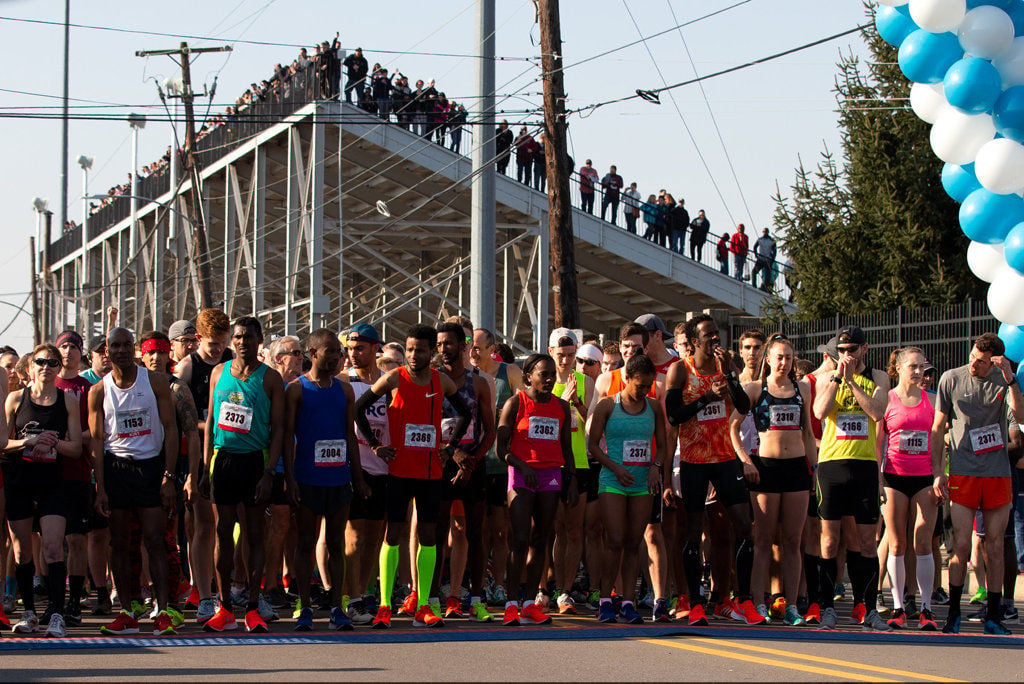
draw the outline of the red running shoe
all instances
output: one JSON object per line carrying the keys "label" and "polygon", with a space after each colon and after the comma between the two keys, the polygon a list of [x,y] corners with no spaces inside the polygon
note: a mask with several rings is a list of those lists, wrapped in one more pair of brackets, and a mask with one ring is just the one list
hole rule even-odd
{"label": "red running shoe", "polygon": [[675,619],[679,620],[687,618],[689,615],[691,610],[688,595],[684,595],[678,596],[674,610],[674,615]]}
{"label": "red running shoe", "polygon": [[767,618],[759,613],[753,604],[750,600],[746,600],[736,605],[732,616],[740,616],[740,620],[744,622],[748,625],[755,625],[767,623]]}
{"label": "red running shoe", "polygon": [[736,615],[736,609],[733,600],[728,597],[722,597],[716,605],[713,611],[713,616],[725,619],[733,619],[740,620],[743,618]]}
{"label": "red running shoe", "polygon": [[524,624],[548,624],[552,622],[552,618],[543,612],[538,604],[533,603],[524,607],[520,613],[520,621]]}
{"label": "red running shoe", "polygon": [[413,621],[413,627],[428,627],[432,628],[441,627],[444,625],[443,619],[434,614],[429,605],[424,605],[417,608]]}
{"label": "red running shoe", "polygon": [[905,610],[903,608],[894,610],[892,616],[887,620],[887,624],[894,629],[903,629],[907,624],[907,619]]}
{"label": "red running shoe", "polygon": [[704,608],[700,603],[691,607],[688,616],[688,626],[708,626],[708,621],[706,617]]}
{"label": "red running shoe", "polygon": [[113,622],[100,628],[101,633],[105,635],[116,635],[139,634],[139,625],[137,620],[128,612],[123,610],[118,613]]}
{"label": "red running shoe", "polygon": [[371,625],[373,629],[389,629],[391,625],[391,610],[389,606],[379,606],[377,613],[373,620]]}
{"label": "red running shoe", "polygon": [[811,603],[805,616],[804,617],[805,623],[809,625],[815,625],[820,624],[820,606],[816,603]]}
{"label": "red running shoe", "polygon": [[465,615],[461,608],[461,603],[455,596],[450,596],[446,599],[444,619],[453,618],[464,618]]}
{"label": "red running shoe", "polygon": [[925,608],[920,611],[919,618],[918,628],[923,631],[938,631],[938,626],[934,619],[930,609]]}
{"label": "red running shoe", "polygon": [[398,611],[399,615],[415,616],[417,612],[418,600],[417,591],[412,591],[402,604]]}
{"label": "red running shoe", "polygon": [[857,602],[851,612],[850,624],[863,625],[864,623],[867,611],[864,603]]}
{"label": "red running shoe", "polygon": [[194,610],[198,608],[200,600],[200,596],[196,588],[194,586],[190,592],[185,605],[186,609],[190,608]]}
{"label": "red running shoe", "polygon": [[250,610],[245,615],[244,619],[246,630],[251,633],[265,633],[269,631],[266,623],[259,614],[258,610]]}
{"label": "red running shoe", "polygon": [[7,627],[11,627],[10,619],[6,615],[3,609],[2,605],[0,605],[0,625]]}
{"label": "red running shoe", "polygon": [[161,611],[154,620],[153,636],[173,636],[177,634],[171,616],[165,611]]}
{"label": "red running shoe", "polygon": [[510,604],[505,608],[503,622],[503,626],[520,626],[519,611],[517,604]]}
{"label": "red running shoe", "polygon": [[233,612],[225,608],[223,604],[218,604],[218,608],[213,617],[204,623],[203,627],[204,631],[213,632],[231,631],[237,629],[237,624]]}

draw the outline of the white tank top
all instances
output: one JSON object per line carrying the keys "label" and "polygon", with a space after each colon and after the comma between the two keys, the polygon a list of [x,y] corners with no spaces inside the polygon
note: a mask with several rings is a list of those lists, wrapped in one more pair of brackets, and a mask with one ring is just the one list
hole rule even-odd
{"label": "white tank top", "polygon": [[151,386],[149,372],[144,368],[138,366],[136,381],[130,388],[122,389],[115,384],[112,373],[107,374],[102,381],[104,385],[104,419],[106,436],[105,449],[116,457],[134,460],[148,460],[158,456],[163,448],[164,433],[156,398]]}
{"label": "white tank top", "polygon": [[[380,476],[388,474],[388,465],[384,460],[376,456],[370,448],[366,436],[357,424],[355,429],[360,453],[360,461],[363,471],[370,475]],[[367,411],[367,419],[380,445],[389,445],[389,436],[387,412],[387,395],[379,398]],[[360,380],[354,369],[350,369],[348,376],[356,401],[372,386]]]}

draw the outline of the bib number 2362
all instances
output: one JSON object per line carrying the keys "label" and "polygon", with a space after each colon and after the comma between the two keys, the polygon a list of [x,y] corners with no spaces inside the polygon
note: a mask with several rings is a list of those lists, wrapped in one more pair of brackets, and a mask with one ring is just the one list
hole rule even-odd
{"label": "bib number 2362", "polygon": [[559,422],[557,418],[538,416],[529,416],[528,436],[530,439],[543,440],[559,440]]}

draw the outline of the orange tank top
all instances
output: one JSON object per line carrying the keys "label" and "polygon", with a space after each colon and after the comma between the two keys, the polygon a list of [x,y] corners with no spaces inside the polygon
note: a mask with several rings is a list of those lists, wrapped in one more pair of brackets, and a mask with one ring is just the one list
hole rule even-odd
{"label": "orange tank top", "polygon": [[[724,399],[713,401],[679,427],[680,459],[688,463],[713,463],[726,462],[736,458],[731,442],[728,419],[733,409],[731,397],[727,394]],[[723,381],[725,377],[720,368],[716,367],[716,373],[709,375],[702,375],[695,368],[693,357],[688,357],[682,361],[687,367],[687,380],[683,390],[683,404],[690,404],[711,390],[713,383]]]}
{"label": "orange tank top", "polygon": [[408,368],[403,366],[399,370],[399,385],[387,410],[389,425],[390,444],[395,448],[395,456],[389,467],[389,474],[399,477],[418,479],[441,479],[442,473],[439,446],[442,407],[444,398],[439,374],[436,369],[431,369],[429,386],[420,386],[411,379]]}
{"label": "orange tank top", "polygon": [[[624,368],[620,368],[613,371],[611,377],[607,394],[608,397],[613,397],[625,389]],[[657,400],[657,383],[652,384],[647,396]]]}
{"label": "orange tank top", "polygon": [[560,442],[561,427],[565,420],[565,412],[560,401],[552,395],[551,399],[543,404],[530,398],[525,392],[520,390],[517,394],[518,398],[518,408],[515,425],[510,441],[509,449],[512,454],[534,468],[550,468],[563,466],[565,461]]}

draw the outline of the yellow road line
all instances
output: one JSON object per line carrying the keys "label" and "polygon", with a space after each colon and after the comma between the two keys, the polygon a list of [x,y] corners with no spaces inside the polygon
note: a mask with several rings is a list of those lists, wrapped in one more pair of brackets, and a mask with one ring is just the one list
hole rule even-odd
{"label": "yellow road line", "polygon": [[738,642],[704,637],[691,637],[692,640],[755,652],[792,657],[819,663],[849,667],[868,671],[936,682],[959,682],[964,680],[954,679],[871,665],[795,652],[776,649]]}
{"label": "yellow road line", "polygon": [[[750,663],[755,663],[816,674],[834,677],[845,680],[868,682],[894,682],[899,680],[884,678],[838,670],[819,667],[784,661],[700,646],[692,643],[686,643],[690,640],[640,639],[642,642],[723,657]],[[793,657],[793,653],[788,656]]]}

